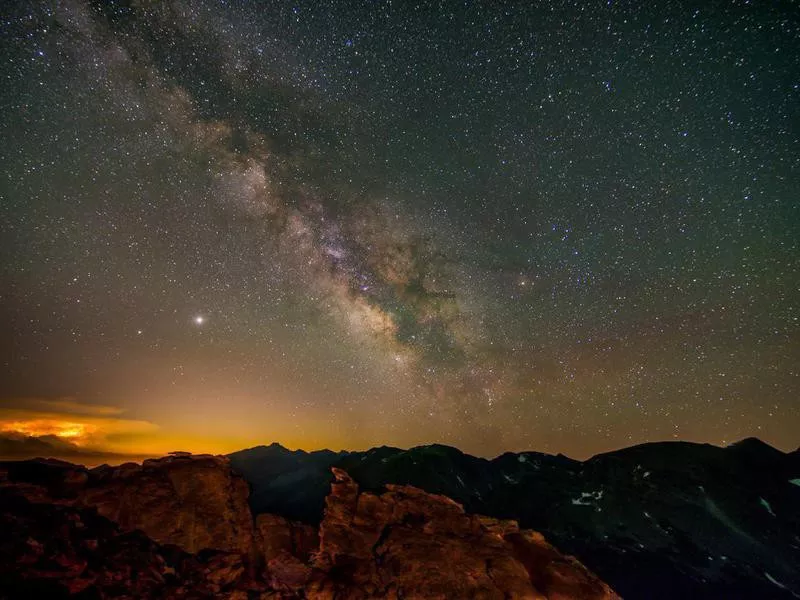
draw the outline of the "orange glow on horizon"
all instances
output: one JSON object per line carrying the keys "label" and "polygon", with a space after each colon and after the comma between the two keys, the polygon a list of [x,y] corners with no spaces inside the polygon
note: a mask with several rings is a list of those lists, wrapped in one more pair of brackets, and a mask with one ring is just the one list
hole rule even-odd
{"label": "orange glow on horizon", "polygon": [[[366,445],[366,441],[332,432],[328,424],[298,415],[288,422],[279,410],[265,411],[245,423],[241,421],[241,415],[235,412],[221,420],[216,413],[217,402],[201,405],[202,410],[165,411],[157,421],[124,418],[124,409],[109,405],[86,404],[72,399],[51,400],[32,398],[8,402],[9,406],[0,406],[0,435],[39,438],[51,446],[16,446],[10,441],[9,448],[34,449],[30,452],[50,452],[53,457],[64,457],[73,462],[90,463],[140,461],[145,458],[163,456],[174,451],[186,451],[194,453],[225,454],[275,441],[287,448],[313,450],[321,448],[346,449]],[[17,458],[23,455],[11,453],[9,457]]]}
{"label": "orange glow on horizon", "polygon": [[35,419],[37,420],[17,421],[8,422],[0,424],[0,431],[10,433],[17,433],[34,437],[50,435],[69,440],[69,441],[79,445],[90,435],[97,431],[97,427],[88,423],[84,423],[46,419]]}

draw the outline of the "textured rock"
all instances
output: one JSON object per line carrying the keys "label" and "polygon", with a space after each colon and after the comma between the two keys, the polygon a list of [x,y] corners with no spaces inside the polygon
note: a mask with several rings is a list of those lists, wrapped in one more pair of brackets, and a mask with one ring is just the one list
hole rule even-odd
{"label": "textured rock", "polygon": [[141,466],[131,463],[114,468],[103,467],[90,471],[89,482],[81,492],[79,499],[81,505],[95,507],[99,513],[117,523],[125,530],[139,529],[157,542],[174,544],[191,553],[207,548],[238,553],[252,557],[254,550],[254,525],[247,501],[249,491],[247,483],[231,469],[228,459],[219,456],[178,454],[158,459],[146,460]]}
{"label": "textured rock", "polygon": [[[253,585],[242,577],[241,559],[240,555],[213,551],[191,555],[175,546],[158,544],[139,531],[123,532],[117,525],[97,514],[95,510],[62,503],[31,501],[26,495],[30,487],[5,485],[0,488],[0,588],[0,598],[44,598],[56,600],[79,594],[81,598],[176,599],[206,599],[246,600]],[[280,598],[274,594],[266,597]]]}
{"label": "textured rock", "polygon": [[299,590],[304,587],[311,574],[310,560],[312,553],[318,549],[319,541],[317,529],[309,525],[290,521],[278,515],[262,514],[256,518],[257,537],[264,563],[266,576],[273,587],[284,590]]}
{"label": "textured rock", "polygon": [[256,517],[256,527],[259,539],[261,553],[267,562],[284,551],[306,562],[310,559],[312,553],[318,549],[319,543],[319,536],[316,528],[310,525],[291,521],[281,516],[270,514],[261,514]]}
{"label": "textured rock", "polygon": [[306,587],[309,599],[369,598],[483,598],[612,599],[618,596],[575,560],[560,555],[536,533],[519,530],[516,524],[466,514],[460,505],[445,497],[429,494],[410,486],[387,486],[388,491],[380,496],[359,492],[357,486],[344,471],[334,469],[335,481],[326,502],[325,516],[320,528],[320,548],[313,561],[314,570]]}
{"label": "textured rock", "polygon": [[12,486],[29,498],[47,502],[68,503],[73,502],[84,488],[89,478],[88,472],[84,467],[54,459],[38,459],[23,461],[12,461],[0,463],[0,487]]}
{"label": "textured rock", "polygon": [[142,464],[128,463],[115,467],[103,466],[90,470],[58,460],[39,460],[4,463],[0,470],[0,484],[11,485],[30,500],[38,502],[54,502],[96,509],[98,513],[116,523],[125,531],[140,530],[157,543],[175,545],[190,554],[209,549],[237,554],[244,559],[248,575],[254,576],[261,559],[252,516],[247,501],[249,491],[247,483],[231,469],[228,459],[220,456],[180,454],[149,460]]}

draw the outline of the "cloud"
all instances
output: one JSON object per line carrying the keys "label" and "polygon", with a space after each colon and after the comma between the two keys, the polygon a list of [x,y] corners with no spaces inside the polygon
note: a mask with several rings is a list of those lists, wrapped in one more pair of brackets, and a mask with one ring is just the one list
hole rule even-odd
{"label": "cloud", "polygon": [[147,421],[122,418],[123,410],[113,406],[83,403],[71,398],[9,398],[0,401],[0,456],[18,458],[40,456],[75,459],[82,458],[94,462],[106,460],[117,461],[135,457],[117,445],[118,440],[134,438],[146,438],[158,431],[158,426]]}
{"label": "cloud", "polygon": [[105,462],[123,462],[143,458],[142,456],[84,448],[55,435],[32,436],[14,432],[2,432],[0,436],[0,459],[24,459],[37,457],[44,458],[57,458],[90,465],[99,464]]}
{"label": "cloud", "polygon": [[49,398],[35,398],[27,397],[25,398],[18,398],[7,402],[19,409],[47,412],[100,416],[109,416],[121,414],[124,410],[118,407],[93,404],[82,403],[73,398],[67,397],[51,399]]}

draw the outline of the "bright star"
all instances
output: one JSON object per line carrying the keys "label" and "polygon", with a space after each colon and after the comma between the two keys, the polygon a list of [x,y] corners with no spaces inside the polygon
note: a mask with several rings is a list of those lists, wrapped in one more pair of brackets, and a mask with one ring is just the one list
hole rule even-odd
{"label": "bright star", "polygon": [[194,318],[194,322],[198,325],[202,325],[205,321],[205,319],[204,317],[199,315]]}

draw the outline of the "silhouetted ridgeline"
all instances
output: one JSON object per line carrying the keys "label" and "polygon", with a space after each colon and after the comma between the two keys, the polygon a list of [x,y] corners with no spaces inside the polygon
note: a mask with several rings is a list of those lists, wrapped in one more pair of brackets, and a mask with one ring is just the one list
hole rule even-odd
{"label": "silhouetted ridgeline", "polygon": [[537,530],[563,551],[573,554],[626,598],[787,598],[800,597],[800,450],[786,454],[752,437],[725,448],[684,442],[650,443],[599,455],[583,462],[534,452],[508,453],[491,460],[473,457],[447,446],[433,445],[404,450],[386,447],[351,453],[289,451],[275,443],[230,454],[231,463],[252,485],[251,505],[255,513],[273,512],[315,525],[321,518],[332,465],[346,470],[364,490],[379,491],[387,484],[413,485],[431,493],[442,494],[463,504],[467,511],[518,521],[521,527]]}

